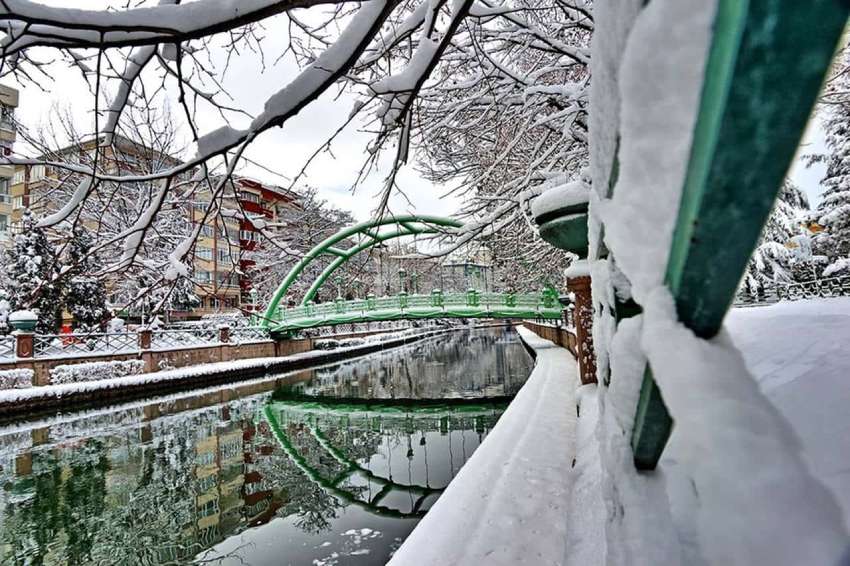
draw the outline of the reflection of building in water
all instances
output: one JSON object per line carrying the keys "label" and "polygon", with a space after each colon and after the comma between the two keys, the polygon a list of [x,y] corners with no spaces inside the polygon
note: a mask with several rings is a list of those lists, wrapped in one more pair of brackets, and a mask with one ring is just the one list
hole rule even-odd
{"label": "reflection of building in water", "polygon": [[[268,423],[260,418],[265,396],[223,403],[217,397],[197,396],[101,415],[24,432],[0,435],[0,563],[46,564],[133,563],[154,565],[189,561],[229,537],[278,517],[290,517],[294,525],[311,534],[328,530],[346,505],[358,505],[370,512],[380,512],[378,508],[401,509],[409,494],[390,490],[377,499],[389,478],[397,485],[440,489],[444,486],[497,420],[500,410],[492,408],[475,415],[428,414],[421,418],[357,414],[289,412],[281,419],[298,461],[281,447]],[[343,493],[332,491],[309,476],[313,473],[336,481]],[[353,464],[374,474],[347,473]],[[414,511],[425,510],[433,501],[424,499]],[[80,431],[91,431],[81,441]]]}

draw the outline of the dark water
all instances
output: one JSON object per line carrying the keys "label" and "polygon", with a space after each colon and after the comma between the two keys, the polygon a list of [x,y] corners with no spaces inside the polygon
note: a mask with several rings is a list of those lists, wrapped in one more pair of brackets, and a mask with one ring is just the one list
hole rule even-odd
{"label": "dark water", "polygon": [[[502,328],[461,332],[338,365],[234,386],[149,400],[140,403],[0,427],[0,564],[199,564],[302,565],[384,564],[495,424],[505,407],[486,398],[514,394],[527,377],[532,363],[512,330]],[[426,407],[380,400],[415,398],[432,400]],[[468,399],[465,404],[435,404],[440,397]]]}

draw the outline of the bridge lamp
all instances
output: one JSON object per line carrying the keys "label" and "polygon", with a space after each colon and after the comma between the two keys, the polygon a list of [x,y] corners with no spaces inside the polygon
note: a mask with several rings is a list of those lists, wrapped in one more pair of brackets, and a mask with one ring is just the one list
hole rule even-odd
{"label": "bridge lamp", "polygon": [[249,294],[251,298],[252,304],[252,312],[256,313],[257,309],[257,297],[258,293],[255,287],[252,286],[250,290],[249,289]]}
{"label": "bridge lamp", "polygon": [[418,286],[419,274],[415,272],[413,272],[410,277],[411,279],[411,284],[413,293],[418,293]]}
{"label": "bridge lamp", "polygon": [[398,269],[399,285],[399,292],[405,291],[406,289],[405,288],[404,281],[407,275],[407,274],[406,270],[402,267]]}
{"label": "bridge lamp", "polygon": [[337,291],[337,298],[341,298],[341,286],[342,280],[341,276],[336,276],[334,277],[334,281],[336,285]]}
{"label": "bridge lamp", "polygon": [[359,292],[361,288],[362,284],[362,282],[359,278],[355,278],[352,283],[352,287],[354,288],[355,294],[355,298],[358,298]]}

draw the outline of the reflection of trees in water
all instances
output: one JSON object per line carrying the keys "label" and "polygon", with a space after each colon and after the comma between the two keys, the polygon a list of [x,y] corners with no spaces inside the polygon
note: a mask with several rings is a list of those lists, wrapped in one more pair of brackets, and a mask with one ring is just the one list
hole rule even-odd
{"label": "reflection of trees in water", "polygon": [[353,398],[430,398],[500,396],[515,394],[529,375],[532,363],[513,330],[501,328],[482,331],[464,331],[384,352],[379,356],[371,356],[316,370],[314,378],[308,383],[293,385],[293,391],[301,394]]}
{"label": "reflection of trees in water", "polygon": [[[303,462],[346,494],[342,499],[306,476],[305,471],[284,452],[258,413],[267,396],[258,396],[205,407],[197,400],[180,399],[83,418],[53,426],[36,447],[28,447],[36,431],[0,436],[0,564],[184,564],[225,538],[278,517],[288,517],[294,525],[310,534],[330,530],[344,507],[356,501],[368,510],[390,478],[395,486],[410,483],[440,490],[451,476],[440,477],[432,467],[451,457],[451,475],[462,457],[459,432],[475,439],[474,448],[496,422],[501,409],[480,413],[411,411],[397,414],[364,413],[360,408],[346,413],[319,407],[314,411],[292,410],[284,417],[286,433]],[[391,353],[395,360],[406,360],[408,375],[399,383],[397,370],[378,361],[374,366],[384,371],[384,391],[397,393],[411,389],[423,394],[433,390],[417,376],[438,345],[423,344],[415,349]],[[470,336],[450,345],[448,357],[474,354],[476,348],[497,347],[498,336]],[[432,461],[431,477],[410,480],[409,471],[423,459]],[[353,364],[352,375],[372,370]],[[438,385],[445,375],[441,370],[433,378]],[[421,498],[422,489],[410,498]],[[453,454],[437,454],[452,448]]]}

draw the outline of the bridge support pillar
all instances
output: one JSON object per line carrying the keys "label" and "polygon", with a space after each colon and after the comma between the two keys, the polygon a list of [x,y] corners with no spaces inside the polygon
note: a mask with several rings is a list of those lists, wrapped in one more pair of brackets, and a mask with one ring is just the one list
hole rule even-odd
{"label": "bridge support pillar", "polygon": [[591,278],[586,275],[568,278],[567,287],[575,296],[574,318],[576,331],[576,349],[579,366],[579,372],[582,384],[596,383],[596,361],[594,349],[592,332],[593,316],[593,306],[591,292]]}

